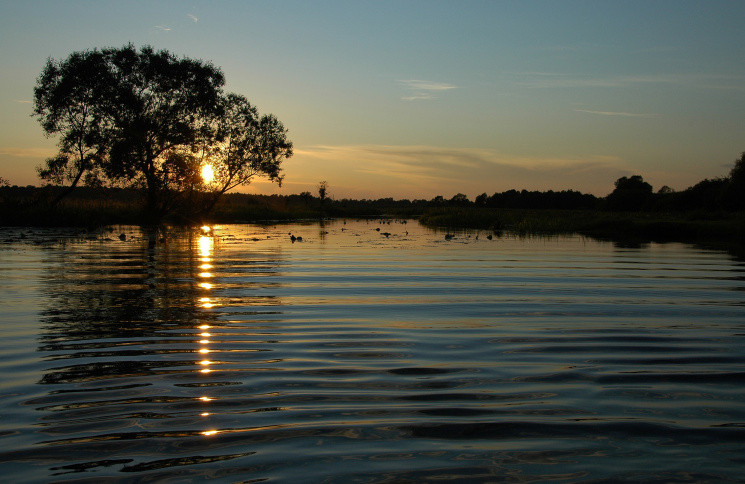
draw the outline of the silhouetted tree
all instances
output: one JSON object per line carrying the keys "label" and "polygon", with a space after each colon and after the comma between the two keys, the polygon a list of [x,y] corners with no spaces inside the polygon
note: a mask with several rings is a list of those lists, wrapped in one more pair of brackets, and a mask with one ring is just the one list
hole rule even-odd
{"label": "silhouetted tree", "polygon": [[672,188],[666,185],[659,189],[657,193],[660,194],[670,194],[676,192]]}
{"label": "silhouetted tree", "polygon": [[638,211],[647,206],[652,198],[653,187],[648,183],[643,180],[642,176],[638,175],[619,178],[615,183],[615,189],[606,199],[607,207],[612,210]]}
{"label": "silhouetted tree", "polygon": [[115,80],[102,103],[113,127],[109,132],[110,151],[104,167],[105,173],[112,179],[138,182],[146,187],[148,212],[157,219],[172,209],[181,189],[195,179],[191,176],[200,170],[196,167],[186,168],[186,164],[195,165],[195,160],[182,152],[184,148],[192,145],[205,133],[212,122],[222,114],[220,98],[224,77],[219,69],[210,64],[185,58],[177,58],[166,51],[155,51],[147,45],[138,52],[131,44],[121,49],[104,49],[103,53]]}
{"label": "silhouetted tree", "polygon": [[453,205],[457,205],[461,206],[470,204],[470,202],[468,198],[465,194],[461,193],[459,193],[455,195],[450,199],[450,203]]}
{"label": "silhouetted tree", "polygon": [[[178,58],[166,51],[157,51],[148,46],[138,50],[130,44],[124,47],[73,53],[64,61],[49,60],[36,84],[34,112],[48,135],[60,135],[60,153],[38,170],[41,178],[59,183],[68,181],[73,189],[84,175],[92,182],[103,178],[109,183],[141,187],[146,190],[148,215],[155,221],[182,203],[186,194],[209,189],[209,196],[200,198],[208,209],[229,189],[248,182],[257,174],[265,175],[273,181],[281,182],[280,162],[292,154],[292,146],[281,123],[271,115],[260,116],[243,96],[223,94],[224,75],[212,64],[186,58]],[[205,188],[200,175],[201,167],[208,160],[215,173],[214,183]]]}
{"label": "silhouetted tree", "polygon": [[680,210],[718,210],[724,208],[724,201],[730,182],[727,178],[718,178],[716,179],[706,179],[678,194],[677,199],[676,208]]}
{"label": "silhouetted tree", "polygon": [[313,198],[313,196],[310,191],[304,191],[299,194],[299,196],[303,201],[306,206],[310,204],[310,202]]}
{"label": "silhouetted tree", "polygon": [[283,160],[292,156],[292,143],[288,140],[284,126],[272,114],[260,116],[256,108],[252,106],[245,97],[235,94],[229,94],[222,99],[222,116],[216,121],[213,132],[206,132],[200,152],[202,156],[202,164],[207,163],[213,168],[214,180],[208,185],[208,200],[206,210],[210,211],[222,195],[229,190],[238,186],[249,184],[255,176],[261,175],[281,185],[283,177],[281,173],[281,164]]}
{"label": "silhouetted tree", "polygon": [[615,191],[637,191],[642,192],[651,193],[653,189],[651,185],[643,180],[643,177],[639,175],[634,175],[630,177],[624,177],[620,178],[614,183],[615,187]]}
{"label": "silhouetted tree", "polygon": [[58,185],[70,183],[68,189],[60,193],[54,202],[58,201],[76,187],[86,173],[95,174],[106,151],[106,133],[110,125],[104,111],[103,100],[106,95],[105,91],[112,81],[103,53],[98,51],[74,52],[64,61],[59,62],[48,59],[34,90],[34,113],[47,136],[60,135],[58,155],[48,159],[37,170],[41,179]]}
{"label": "silhouetted tree", "polygon": [[485,193],[482,193],[475,198],[475,204],[478,206],[486,206],[488,201],[489,196]]}
{"label": "silhouetted tree", "polygon": [[320,181],[318,187],[318,191],[319,197],[321,204],[323,204],[327,196],[328,184],[326,181]]}
{"label": "silhouetted tree", "polygon": [[586,209],[595,208],[597,204],[597,198],[593,195],[571,190],[558,192],[550,190],[546,192],[532,191],[523,190],[519,192],[513,189],[507,191],[494,194],[486,199],[486,206],[496,208],[527,209]]}
{"label": "silhouetted tree", "polygon": [[731,169],[729,177],[729,186],[727,192],[727,198],[730,205],[737,210],[745,209],[745,152],[743,152],[738,160],[736,160],[733,168]]}

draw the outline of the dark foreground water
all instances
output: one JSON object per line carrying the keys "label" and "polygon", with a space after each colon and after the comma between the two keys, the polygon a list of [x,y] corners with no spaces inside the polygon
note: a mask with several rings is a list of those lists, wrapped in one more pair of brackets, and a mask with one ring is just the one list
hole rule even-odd
{"label": "dark foreground water", "polygon": [[[223,482],[379,482],[664,481],[668,482],[741,481],[745,471],[745,264],[728,255],[677,244],[625,248],[577,237],[544,239],[486,238],[486,233],[457,234],[452,239],[410,223],[340,222],[324,225],[232,226],[149,234],[131,226],[88,237],[56,230],[0,229],[0,473],[7,483],[62,481],[186,482],[213,479]],[[305,239],[292,244],[289,232]]]}

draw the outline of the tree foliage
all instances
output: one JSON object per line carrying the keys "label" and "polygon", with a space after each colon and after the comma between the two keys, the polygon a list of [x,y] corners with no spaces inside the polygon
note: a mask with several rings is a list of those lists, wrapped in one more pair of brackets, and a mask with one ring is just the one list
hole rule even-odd
{"label": "tree foliage", "polygon": [[254,176],[261,175],[281,185],[283,177],[280,167],[282,160],[293,156],[292,143],[287,139],[286,130],[280,121],[271,114],[260,116],[257,109],[243,96],[235,94],[229,94],[221,100],[222,116],[217,119],[212,131],[208,131],[200,150],[204,161],[212,166],[215,179],[209,184],[209,207],[213,206],[220,196],[232,188],[249,183]]}
{"label": "tree foliage", "polygon": [[319,182],[318,186],[318,190],[319,198],[322,204],[327,198],[328,184],[326,180]]}
{"label": "tree foliage", "polygon": [[[69,182],[72,189],[83,179],[88,184],[102,183],[140,187],[146,191],[148,215],[154,220],[196,201],[201,205],[188,207],[191,211],[211,208],[219,197],[232,188],[250,183],[254,175],[267,176],[271,181],[282,182],[281,162],[292,155],[292,143],[287,139],[285,127],[272,115],[259,116],[258,112],[243,96],[223,93],[224,77],[220,69],[202,61],[176,57],[167,51],[157,51],[148,46],[138,49],[130,44],[122,48],[111,48],[74,53],[61,62],[49,59],[37,81],[34,101],[34,112],[46,134],[59,136],[59,153],[38,169],[41,178],[58,184]],[[200,175],[203,163],[210,163],[216,175],[214,182],[206,186]],[[195,192],[208,195],[194,197]]]}
{"label": "tree foliage", "polygon": [[745,152],[743,152],[738,160],[736,160],[734,165],[730,172],[730,183],[728,189],[728,201],[732,207],[741,210],[745,209]]}
{"label": "tree foliage", "polygon": [[[70,189],[74,188],[81,180],[84,174],[88,173],[91,181],[101,169],[101,156],[104,151],[105,135],[108,125],[99,103],[103,96],[103,88],[110,83],[102,52],[97,51],[72,53],[64,63],[48,60],[34,90],[34,114],[38,118],[46,135],[60,134],[58,154],[46,160],[45,165],[37,169],[40,178],[59,184],[70,183]],[[60,197],[68,193],[64,191]]]}
{"label": "tree foliage", "polygon": [[612,210],[618,210],[637,211],[643,209],[650,203],[653,198],[653,186],[644,181],[642,176],[638,175],[634,175],[630,177],[623,177],[616,180],[614,190],[606,199],[607,207]]}

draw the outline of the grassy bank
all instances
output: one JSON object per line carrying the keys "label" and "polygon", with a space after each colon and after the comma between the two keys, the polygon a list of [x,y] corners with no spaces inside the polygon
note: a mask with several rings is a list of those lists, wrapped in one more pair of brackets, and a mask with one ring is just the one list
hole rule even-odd
{"label": "grassy bank", "polygon": [[[126,189],[81,187],[56,204],[52,203],[59,190],[54,188],[16,187],[1,187],[0,192],[0,226],[87,226],[118,224],[138,224],[147,219],[144,213],[144,194],[138,190]],[[401,218],[418,218],[426,208],[426,202],[395,201],[391,199],[371,200],[326,200],[322,202],[317,197],[297,195],[256,195],[236,193],[230,193],[223,196],[209,215],[198,215],[200,207],[195,206],[193,210],[181,210],[168,218],[163,222],[188,224],[209,223],[239,223],[310,219],[327,217],[342,218],[372,218],[386,216]]]}
{"label": "grassy bank", "polygon": [[420,222],[428,226],[454,229],[467,228],[500,232],[505,231],[521,235],[536,235],[577,233],[597,238],[619,240],[703,242],[734,244],[741,244],[745,237],[745,213],[680,212],[676,213],[615,212],[588,210],[535,210],[493,209],[474,207],[448,207],[428,211],[420,218]]}
{"label": "grassy bank", "polygon": [[[421,200],[417,201],[385,199],[375,200],[327,200],[322,203],[318,198],[298,195],[281,196],[277,195],[228,194],[223,197],[210,215],[205,217],[182,214],[164,222],[186,224],[285,221],[328,217],[343,218],[368,218],[387,217],[419,219],[424,225],[449,229],[474,229],[491,231],[495,233],[507,232],[519,235],[546,235],[578,233],[596,238],[625,242],[672,241],[689,242],[741,251],[745,237],[745,212],[688,211],[684,212],[621,212],[586,209],[565,210],[492,208],[469,205],[438,204]],[[118,224],[140,225],[143,219],[143,195],[138,190],[81,188],[57,204],[50,204],[56,193],[48,188],[18,187],[0,188],[0,226],[54,226],[91,227]]]}

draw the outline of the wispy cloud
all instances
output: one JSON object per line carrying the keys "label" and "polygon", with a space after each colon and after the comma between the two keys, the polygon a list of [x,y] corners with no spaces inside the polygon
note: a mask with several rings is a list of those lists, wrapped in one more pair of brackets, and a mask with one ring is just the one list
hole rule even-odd
{"label": "wispy cloud", "polygon": [[458,88],[456,86],[451,84],[445,83],[422,80],[400,80],[399,82],[404,85],[409,93],[408,95],[402,97],[402,99],[407,101],[431,99],[436,98],[435,93]]}
{"label": "wispy cloud", "polygon": [[52,156],[57,152],[53,149],[45,148],[27,148],[5,147],[0,147],[0,156],[6,156],[18,158],[44,158]]}
{"label": "wispy cloud", "polygon": [[[368,188],[379,195],[389,193],[432,195],[457,190],[467,193],[493,192],[511,188],[542,189],[596,189],[623,174],[623,161],[616,157],[604,155],[567,157],[513,156],[488,149],[450,148],[433,146],[357,145],[328,146],[324,145],[296,149],[295,154],[298,164],[308,167],[298,170],[297,175],[314,180],[320,168],[334,173],[335,181],[329,180],[332,184]],[[584,186],[578,186],[577,181],[582,179]]]}
{"label": "wispy cloud", "polygon": [[28,100],[17,100],[14,102],[21,104],[32,104],[32,101]]}
{"label": "wispy cloud", "polygon": [[586,88],[599,87],[603,88],[612,87],[624,87],[636,84],[669,83],[675,80],[670,76],[626,76],[598,77],[581,75],[541,72],[525,72],[514,74],[518,79],[516,83],[525,87],[534,88]]}
{"label": "wispy cloud", "polygon": [[745,78],[739,75],[687,73],[668,73],[641,75],[622,75],[601,77],[589,75],[546,72],[513,72],[514,82],[519,86],[538,89],[565,88],[621,88],[648,85],[672,85],[696,88],[711,89],[744,90]]}
{"label": "wispy cloud", "polygon": [[199,19],[198,17],[192,14],[187,14],[188,17],[193,20],[194,23],[197,23]]}
{"label": "wispy cloud", "polygon": [[155,28],[160,30],[163,31],[169,31],[173,30],[169,27],[164,25],[156,25]]}
{"label": "wispy cloud", "polygon": [[620,117],[645,118],[656,118],[660,116],[658,114],[650,113],[634,113],[626,112],[604,111],[600,111],[581,109],[575,109],[576,112],[605,116]]}

